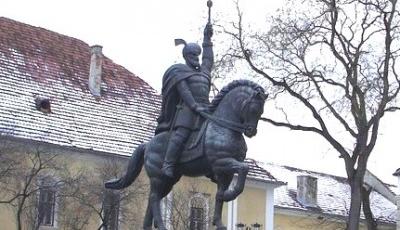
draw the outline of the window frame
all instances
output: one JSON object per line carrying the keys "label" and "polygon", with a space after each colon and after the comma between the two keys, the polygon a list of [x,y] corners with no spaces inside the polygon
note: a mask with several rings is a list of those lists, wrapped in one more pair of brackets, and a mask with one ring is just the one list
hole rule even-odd
{"label": "window frame", "polygon": [[[192,230],[204,230],[205,225],[205,212],[204,208],[198,207],[194,207],[192,206],[190,210],[190,215],[189,219],[190,219],[189,229]],[[198,228],[199,226],[200,224],[200,228]],[[193,214],[194,212],[195,214],[195,215]]]}
{"label": "window frame", "polygon": [[[120,220],[121,202],[120,197],[121,199],[121,193],[117,191],[113,191],[109,190],[111,191],[105,191],[102,203],[102,212],[104,220],[103,219],[103,224],[107,224],[107,221],[109,221],[109,219],[107,216],[108,206],[110,209],[112,208],[117,209],[113,211],[110,213],[114,213],[112,220],[113,224],[111,227],[106,225],[103,225],[102,230],[118,230],[120,227]],[[116,205],[112,204],[114,203],[109,204],[106,202],[110,202],[110,198],[112,203],[113,201],[117,201]]]}
{"label": "window frame", "polygon": [[[209,199],[210,195],[208,194],[201,193],[197,192],[192,192],[192,196],[190,197],[189,206],[189,228],[192,229],[192,219],[193,221],[192,214],[192,209],[197,209],[202,210],[202,230],[208,230],[209,228]],[[194,205],[194,201],[199,202],[199,200],[202,204],[201,207],[195,207]],[[199,221],[198,219],[196,222]]]}
{"label": "window frame", "polygon": [[[58,183],[56,179],[51,176],[43,176],[38,179],[38,187],[36,195],[36,218],[38,229],[57,229],[58,225],[58,217],[59,199],[58,195],[59,191],[59,188],[57,184]],[[41,205],[42,201],[41,198],[41,194],[43,191],[50,192],[52,193],[53,199],[53,203],[51,204],[52,210],[51,214],[52,224],[47,224],[41,223],[40,219]],[[43,209],[47,211],[46,207]]]}

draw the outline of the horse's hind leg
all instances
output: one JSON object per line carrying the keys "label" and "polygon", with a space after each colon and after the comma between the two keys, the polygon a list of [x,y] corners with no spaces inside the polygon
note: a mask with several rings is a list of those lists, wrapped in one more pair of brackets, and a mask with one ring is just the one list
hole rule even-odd
{"label": "horse's hind leg", "polygon": [[148,227],[149,226],[151,227],[151,222],[154,217],[154,225],[155,225],[157,229],[162,230],[168,230],[167,229],[164,224],[161,213],[161,199],[169,193],[174,183],[173,181],[167,180],[160,178],[151,178],[150,180],[151,186],[151,190],[150,190],[148,210],[147,209],[146,216],[144,226]]}
{"label": "horse's hind leg", "polygon": [[147,207],[145,216],[143,225],[143,229],[146,230],[152,230],[153,218],[152,209],[152,205],[150,197],[151,192],[149,195]]}
{"label": "horse's hind leg", "polygon": [[232,180],[233,176],[233,174],[229,175],[225,174],[221,175],[217,175],[217,194],[215,198],[216,199],[215,204],[214,214],[213,221],[213,225],[215,225],[217,230],[225,230],[226,228],[223,224],[221,218],[223,206],[223,202],[224,202],[222,198],[223,194],[228,188]]}
{"label": "horse's hind leg", "polygon": [[151,179],[151,189],[150,193],[149,202],[153,218],[154,218],[154,223],[156,227],[160,230],[166,230],[166,228],[163,222],[161,212],[160,202],[162,198],[160,193],[159,190],[161,187],[162,182],[157,178],[158,179]]}

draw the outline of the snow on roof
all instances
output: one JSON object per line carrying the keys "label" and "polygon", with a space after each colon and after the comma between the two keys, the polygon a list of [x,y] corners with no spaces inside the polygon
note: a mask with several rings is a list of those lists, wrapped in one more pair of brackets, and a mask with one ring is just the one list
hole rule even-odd
{"label": "snow on roof", "polygon": [[[350,204],[350,187],[347,182],[346,178],[331,175],[327,174],[309,171],[296,168],[268,163],[260,164],[259,165],[272,174],[279,180],[287,182],[287,185],[281,186],[275,189],[274,198],[275,207],[301,211],[307,211],[320,214],[339,216],[347,216]],[[305,207],[296,199],[297,187],[297,176],[306,175],[314,177],[318,179],[318,185],[317,200],[318,208],[309,208]],[[370,196],[371,204],[371,208],[375,218],[383,222],[392,223],[396,223],[396,206],[376,191],[372,191]]]}
{"label": "snow on roof", "polygon": [[[144,81],[108,58],[104,56],[102,68],[102,95],[100,101],[96,101],[95,97],[89,92],[88,85],[90,61],[90,49],[89,45],[79,40],[47,30],[0,17],[0,73],[0,135],[5,135],[66,146],[118,154],[127,155],[131,153],[134,147],[152,137],[160,105],[160,96]],[[34,100],[38,97],[49,98],[51,105],[51,113],[44,113],[36,109]]]}
{"label": "snow on roof", "polygon": [[280,185],[286,184],[283,182],[278,180],[269,172],[260,166],[259,167],[260,162],[258,162],[253,159],[248,158],[244,161],[248,164],[249,168],[249,171],[247,177],[256,180],[270,183],[274,183]]}

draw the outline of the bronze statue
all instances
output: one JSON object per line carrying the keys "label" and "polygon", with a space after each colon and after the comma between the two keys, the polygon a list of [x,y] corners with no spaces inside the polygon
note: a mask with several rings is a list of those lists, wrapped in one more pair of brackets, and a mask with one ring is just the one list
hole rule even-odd
{"label": "bronze statue", "polygon": [[[213,222],[217,230],[226,229],[221,220],[223,202],[233,200],[243,191],[248,168],[247,164],[243,162],[245,158],[247,149],[243,134],[249,137],[256,135],[258,122],[263,112],[264,103],[267,96],[261,86],[253,82],[246,80],[233,81],[222,89],[210,105],[209,101],[210,83],[210,74],[213,63],[213,55],[211,39],[212,35],[212,27],[209,21],[204,30],[202,65],[199,64],[200,46],[193,43],[187,43],[182,40],[177,40],[176,44],[184,44],[183,54],[186,64],[179,64],[171,66],[164,75],[162,92],[163,96],[162,108],[155,135],[149,142],[139,145],[132,155],[125,174],[122,178],[110,181],[105,184],[106,188],[115,189],[125,188],[134,182],[144,165],[150,180],[150,193],[143,228],[147,230],[152,229],[152,224],[161,230],[166,230],[160,211],[160,202],[171,190],[173,186],[184,175],[193,177],[200,176],[207,176],[218,185]],[[236,172],[238,174],[237,181],[232,190],[228,188]],[[208,3],[209,9],[212,5]]]}
{"label": "bronze statue", "polygon": [[[150,179],[150,191],[147,209],[143,227],[147,230],[152,228],[153,220],[158,229],[166,230],[160,211],[160,202],[171,190],[173,186],[183,175],[195,177],[205,175],[217,184],[217,190],[213,222],[217,230],[226,229],[222,222],[221,217],[223,202],[233,200],[243,191],[248,168],[247,164],[243,162],[245,158],[247,149],[243,134],[249,137],[254,136],[257,132],[257,125],[263,111],[264,103],[267,96],[262,87],[255,83],[245,80],[234,81],[223,88],[213,101],[210,108],[212,114],[201,113],[208,118],[201,126],[201,130],[194,135],[193,141],[189,141],[181,156],[173,178],[167,177],[161,171],[170,135],[169,131],[160,132],[147,143],[141,144],[132,155],[125,176],[119,179],[107,182],[105,186],[111,189],[121,189],[131,185],[141,171],[143,164]],[[232,190],[228,188],[235,173],[238,174],[237,181]]]}
{"label": "bronze statue", "polygon": [[162,170],[166,176],[173,178],[174,171],[176,163],[183,146],[186,142],[191,132],[199,129],[201,122],[200,112],[207,112],[209,104],[209,95],[211,83],[211,70],[213,63],[213,54],[211,38],[212,34],[212,28],[211,24],[207,24],[204,31],[202,64],[199,63],[199,56],[201,52],[201,47],[195,43],[187,43],[181,39],[176,39],[176,44],[185,44],[182,53],[186,64],[176,64],[170,67],[165,73],[163,77],[163,81],[162,94],[163,98],[161,114],[158,120],[158,124],[155,134],[165,131],[170,131],[171,133]]}

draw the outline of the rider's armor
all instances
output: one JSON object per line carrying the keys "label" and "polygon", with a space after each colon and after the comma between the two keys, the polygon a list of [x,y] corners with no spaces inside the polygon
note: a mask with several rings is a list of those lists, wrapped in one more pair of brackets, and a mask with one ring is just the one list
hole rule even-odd
{"label": "rider's armor", "polygon": [[[200,72],[186,79],[185,81],[188,87],[188,89],[191,93],[195,102],[199,105],[207,108],[209,104],[210,80],[208,76]],[[176,120],[174,128],[179,127],[184,127],[193,130],[199,129],[202,119],[200,115],[194,111],[185,103],[181,99],[181,103],[179,104],[177,109]]]}

